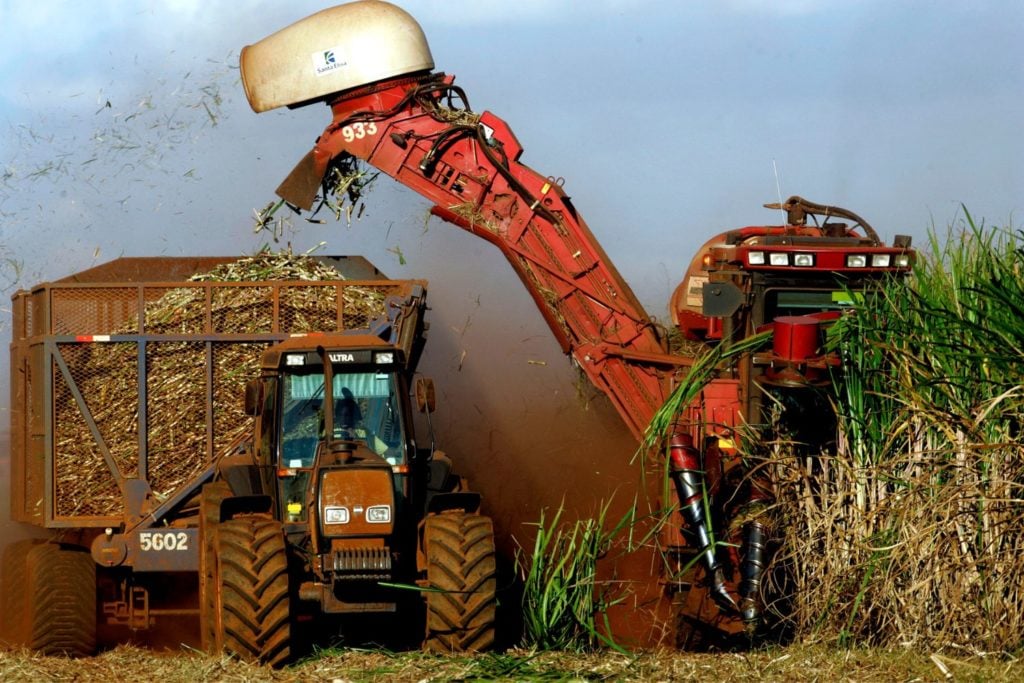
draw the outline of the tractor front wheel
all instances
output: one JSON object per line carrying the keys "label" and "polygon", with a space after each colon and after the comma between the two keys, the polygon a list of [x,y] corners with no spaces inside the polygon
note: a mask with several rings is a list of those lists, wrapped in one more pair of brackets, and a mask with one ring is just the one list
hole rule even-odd
{"label": "tractor front wheel", "polygon": [[485,516],[457,511],[450,511],[426,517],[424,532],[424,547],[427,565],[427,588],[425,593],[427,613],[425,648],[436,652],[475,652],[490,648],[494,644],[496,608],[496,567],[494,533],[491,520]]}
{"label": "tractor front wheel", "polygon": [[248,661],[257,661],[274,666],[282,666],[290,657],[290,604],[288,562],[283,531],[281,523],[265,516],[239,517],[217,525],[215,569],[216,602],[214,636],[216,650],[230,652]]}

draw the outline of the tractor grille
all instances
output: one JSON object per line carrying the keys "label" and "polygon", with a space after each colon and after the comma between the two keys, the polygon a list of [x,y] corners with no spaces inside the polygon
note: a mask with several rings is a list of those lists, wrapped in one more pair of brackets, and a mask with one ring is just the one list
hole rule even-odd
{"label": "tractor grille", "polygon": [[333,551],[333,569],[336,580],[350,581],[348,580],[386,579],[391,577],[392,561],[389,549],[385,547],[366,547],[362,548],[349,548]]}

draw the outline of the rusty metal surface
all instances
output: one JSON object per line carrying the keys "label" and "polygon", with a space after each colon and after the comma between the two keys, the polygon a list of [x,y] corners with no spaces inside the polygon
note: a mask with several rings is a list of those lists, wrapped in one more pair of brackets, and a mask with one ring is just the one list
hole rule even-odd
{"label": "rusty metal surface", "polygon": [[[853,212],[839,207],[815,203],[798,196],[789,196],[785,202],[764,204],[765,208],[784,210],[787,214],[787,223],[792,226],[806,226],[808,216],[820,216],[825,220],[835,217],[843,218],[853,221],[855,226],[859,226],[875,246],[882,246],[882,241],[878,234],[868,222]],[[845,235],[845,226],[843,226]]]}
{"label": "rusty metal surface", "polygon": [[200,535],[199,528],[138,528],[126,534],[98,534],[92,544],[91,551],[94,561],[99,565],[107,568],[125,565],[132,566],[135,571],[143,572],[184,571],[198,571],[200,564]]}
{"label": "rusty metal surface", "polygon": [[[327,537],[342,536],[388,536],[394,530],[395,499],[390,468],[385,467],[363,468],[341,466],[322,470],[319,491],[319,519],[323,535]],[[334,510],[340,521],[331,524],[328,510]]]}

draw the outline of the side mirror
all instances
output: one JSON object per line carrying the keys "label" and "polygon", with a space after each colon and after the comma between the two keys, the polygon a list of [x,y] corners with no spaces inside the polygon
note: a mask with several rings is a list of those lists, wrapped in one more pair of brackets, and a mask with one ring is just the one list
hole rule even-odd
{"label": "side mirror", "polygon": [[702,297],[702,314],[709,317],[728,317],[733,315],[743,303],[744,297],[743,293],[733,282],[712,282],[703,284]]}
{"label": "side mirror", "polygon": [[416,379],[415,386],[415,396],[417,408],[421,413],[427,413],[434,412],[436,408],[436,397],[433,379],[420,377]]}
{"label": "side mirror", "polygon": [[245,386],[244,407],[245,414],[251,416],[256,416],[260,414],[262,408],[263,398],[263,383],[258,379],[252,379],[247,382]]}

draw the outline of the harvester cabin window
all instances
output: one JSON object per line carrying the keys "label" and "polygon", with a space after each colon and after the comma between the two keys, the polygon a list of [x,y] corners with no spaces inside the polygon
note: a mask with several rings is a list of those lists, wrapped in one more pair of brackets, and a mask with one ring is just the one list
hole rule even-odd
{"label": "harvester cabin window", "polygon": [[842,310],[852,305],[851,293],[840,290],[787,290],[777,289],[766,292],[765,314],[763,319],[770,321],[782,316],[796,316],[822,312]]}
{"label": "harvester cabin window", "polygon": [[[333,384],[333,438],[352,440],[363,444],[393,465],[402,464],[405,460],[403,427],[398,410],[395,375],[387,373],[357,372],[353,373],[335,373]],[[323,438],[327,420],[324,411],[324,377],[321,373],[284,375],[282,383],[282,412],[283,418],[281,448],[282,465],[291,468],[311,467],[318,442]]]}

